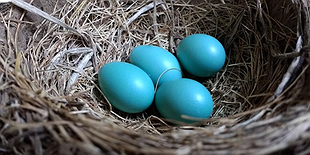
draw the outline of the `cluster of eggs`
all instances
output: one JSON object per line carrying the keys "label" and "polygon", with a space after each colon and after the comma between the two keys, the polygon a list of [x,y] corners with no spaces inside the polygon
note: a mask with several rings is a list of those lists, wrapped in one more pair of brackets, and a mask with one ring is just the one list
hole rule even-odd
{"label": "cluster of eggs", "polygon": [[183,39],[178,45],[176,53],[176,58],[174,55],[163,48],[151,45],[141,45],[134,48],[131,52],[129,59],[130,63],[124,62],[110,62],[101,67],[98,77],[99,86],[107,99],[113,106],[122,111],[129,113],[138,113],[146,110],[155,100],[155,105],[162,116],[167,119],[177,123],[192,123],[206,119],[211,116],[213,109],[213,100],[211,94],[204,85],[192,79],[182,77],[181,67],[194,76],[203,77],[207,77],[211,76],[217,72],[223,67],[226,58],[225,51],[221,43],[213,37],[205,34],[193,34]]}

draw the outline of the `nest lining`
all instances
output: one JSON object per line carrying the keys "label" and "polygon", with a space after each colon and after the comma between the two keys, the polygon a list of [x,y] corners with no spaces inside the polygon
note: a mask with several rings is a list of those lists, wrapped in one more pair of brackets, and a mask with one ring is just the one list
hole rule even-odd
{"label": "nest lining", "polygon": [[[6,39],[13,42],[3,46],[1,56],[1,109],[2,151],[16,153],[29,152],[49,154],[60,153],[68,154],[81,152],[95,154],[108,153],[165,153],[169,154],[204,153],[218,154],[234,152],[238,154],[279,152],[284,149],[289,150],[291,146],[300,146],[293,151],[303,153],[309,151],[306,147],[309,125],[305,124],[309,119],[307,98],[299,100],[306,77],[306,67],[296,82],[295,93],[288,93],[270,102],[266,102],[277,88],[289,65],[291,58],[280,58],[283,53],[293,51],[296,43],[296,30],[275,18],[268,11],[268,5],[263,2],[261,9],[255,1],[240,2],[234,1],[212,1],[193,4],[188,2],[154,1],[69,1],[60,9],[55,8],[53,14],[83,34],[83,38],[47,21],[42,22],[27,42],[27,47],[20,47],[12,34]],[[176,127],[166,123],[152,108],[141,114],[130,115],[119,112],[106,102],[96,84],[98,70],[103,64],[113,61],[127,61],[131,50],[138,45],[149,44],[160,46],[174,53],[179,40],[193,33],[202,33],[211,35],[217,38],[223,43],[228,57],[225,67],[212,78],[193,78],[204,84],[211,92],[215,105],[212,118],[201,123],[199,127],[186,126]],[[5,29],[9,32],[12,21],[3,20]],[[305,137],[299,142],[295,142],[299,138],[297,132]],[[288,10],[296,9],[292,3]],[[13,16],[8,12],[6,19]],[[10,12],[16,11],[13,6]],[[17,27],[16,32],[21,31]]]}

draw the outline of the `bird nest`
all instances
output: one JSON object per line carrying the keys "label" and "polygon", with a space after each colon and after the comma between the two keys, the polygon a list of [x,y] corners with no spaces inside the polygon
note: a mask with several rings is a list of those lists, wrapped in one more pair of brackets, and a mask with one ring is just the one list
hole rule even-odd
{"label": "bird nest", "polygon": [[[275,1],[253,0],[217,0],[193,1],[151,0],[147,1],[137,0],[90,0],[45,1],[41,0],[28,2],[43,10],[43,12],[23,3],[19,0],[12,0],[12,3],[0,4],[1,11],[0,38],[0,150],[1,154],[130,154],[274,154],[309,154],[310,132],[310,87],[308,83],[310,78],[309,59],[309,2],[302,0],[283,0]],[[174,54],[178,44],[184,37],[197,33],[208,34],[218,39],[226,49],[227,60],[221,71],[209,78],[200,78],[187,76],[200,82],[211,92],[214,102],[214,110],[211,118],[194,125],[176,126],[160,116],[154,105],[142,113],[134,114],[123,113],[112,107],[104,98],[98,86],[98,72],[101,66],[112,61],[127,61],[131,51],[135,46],[148,44],[162,47]]]}

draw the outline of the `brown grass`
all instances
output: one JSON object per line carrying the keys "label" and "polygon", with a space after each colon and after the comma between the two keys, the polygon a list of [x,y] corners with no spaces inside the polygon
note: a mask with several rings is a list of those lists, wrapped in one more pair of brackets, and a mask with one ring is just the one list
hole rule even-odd
{"label": "brown grass", "polygon": [[[7,10],[1,12],[1,28],[6,31],[0,37],[0,140],[0,154],[149,154],[253,154],[288,153],[305,154],[309,153],[309,141],[310,117],[309,113],[310,99],[308,80],[310,73],[307,61],[298,67],[294,68],[296,76],[280,95],[272,98],[295,55],[291,57],[287,53],[295,50],[299,30],[296,27],[300,17],[308,17],[306,7],[300,9],[297,4],[307,5],[301,2],[295,4],[284,0],[275,5],[262,1],[261,7],[254,1],[207,1],[196,4],[184,1],[141,1],[137,0],[121,1],[76,1],[72,0],[59,7],[55,7],[51,15],[60,19],[77,30],[79,34],[67,30],[46,20],[40,23],[28,21],[24,12],[12,5],[0,5]],[[177,45],[182,38],[195,33],[205,33],[218,38],[225,48],[228,59],[223,69],[211,78],[193,78],[204,84],[211,92],[215,104],[212,118],[193,126],[173,126],[159,115],[153,106],[145,112],[136,114],[127,114],[114,109],[104,98],[97,85],[97,73],[101,66],[112,61],[127,61],[132,49],[138,45],[149,44],[160,46],[174,53]],[[276,14],[270,6],[285,4],[289,7],[284,11],[277,7],[282,14]],[[307,45],[307,33],[300,34],[305,40],[303,46]],[[26,38],[23,43],[19,41],[21,36]],[[307,32],[308,27],[303,27],[302,32]],[[299,17],[297,10],[304,10]],[[303,59],[306,55],[307,51],[302,54]],[[31,35],[22,33],[28,31]],[[307,21],[301,24],[307,25]]]}

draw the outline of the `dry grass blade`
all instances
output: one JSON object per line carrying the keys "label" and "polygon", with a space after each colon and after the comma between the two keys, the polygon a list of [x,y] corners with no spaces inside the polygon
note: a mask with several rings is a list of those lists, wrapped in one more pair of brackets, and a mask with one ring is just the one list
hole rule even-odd
{"label": "dry grass blade", "polygon": [[28,11],[41,16],[46,19],[59,25],[73,32],[78,35],[81,35],[77,30],[68,25],[56,18],[37,8],[21,0],[11,0],[11,2],[15,5]]}
{"label": "dry grass blade", "polygon": [[[31,21],[33,14],[28,14],[15,7],[7,6],[5,10],[1,10],[0,37],[0,154],[169,154],[305,154],[309,153],[310,125],[310,89],[309,85],[310,73],[307,45],[309,26],[299,24],[306,24],[297,18],[309,17],[308,2],[297,0],[292,3],[288,0],[273,1],[253,0],[226,0],[192,1],[152,0],[148,1],[134,0],[108,0],[104,1],[94,0],[88,1],[68,0],[66,1],[42,1],[34,6],[52,6],[54,20],[63,19],[73,27],[77,28],[84,36],[81,37],[65,31],[60,27],[45,20],[37,23]],[[138,45],[149,44],[160,46],[174,54],[180,39],[195,33],[202,33],[214,36],[225,46],[227,57],[226,64],[220,72],[210,78],[197,78],[183,72],[185,77],[197,80],[210,90],[214,101],[214,111],[211,118],[193,125],[176,126],[160,116],[154,105],[144,112],[136,114],[129,114],[119,111],[111,106],[101,93],[97,84],[98,71],[101,66],[112,61],[127,61],[132,49]],[[282,87],[281,82],[287,71],[296,73],[296,66],[289,67],[295,57],[287,57],[288,52],[298,50],[305,60],[301,65],[300,71],[288,87]],[[21,4],[37,14],[37,10],[25,2],[14,0],[15,4]],[[272,101],[267,100],[275,94],[280,95]],[[298,7],[304,8],[298,11]]]}
{"label": "dry grass blade", "polygon": [[128,26],[142,14],[151,9],[157,6],[157,5],[164,4],[164,2],[160,1],[156,1],[154,2],[153,2],[147,5],[142,8],[130,18],[128,20],[126,24]]}
{"label": "dry grass blade", "polygon": [[69,91],[71,86],[76,82],[78,77],[79,77],[79,75],[83,70],[84,68],[92,57],[94,52],[93,51],[92,49],[88,49],[88,52],[79,63],[77,67],[74,71],[76,71],[70,76],[72,77],[68,80],[66,88],[67,93]]}
{"label": "dry grass blade", "polygon": [[[310,15],[309,16],[309,11],[307,7],[306,8],[302,7],[302,5],[297,5],[298,10],[298,14],[297,18],[298,20],[298,29],[297,27],[298,33],[297,31],[298,38],[294,52],[298,53],[302,53],[295,58],[294,59],[291,64],[278,87],[274,94],[269,100],[270,101],[276,98],[287,88],[290,83],[294,81],[302,67],[306,56],[305,53],[307,53],[310,42],[306,40],[305,41],[303,40],[309,38],[309,37],[302,35],[304,34],[304,30],[309,36],[310,26],[309,20],[307,20]],[[306,16],[303,19],[301,11],[304,9]],[[303,46],[307,46],[304,49],[303,48],[302,50]],[[301,2],[299,3],[303,3],[305,2]],[[305,5],[307,6],[307,4],[303,4]],[[306,21],[302,20],[306,19]],[[302,52],[305,51],[306,49],[306,52]]]}
{"label": "dry grass blade", "polygon": [[7,3],[13,1],[11,0],[1,0],[0,3]]}

